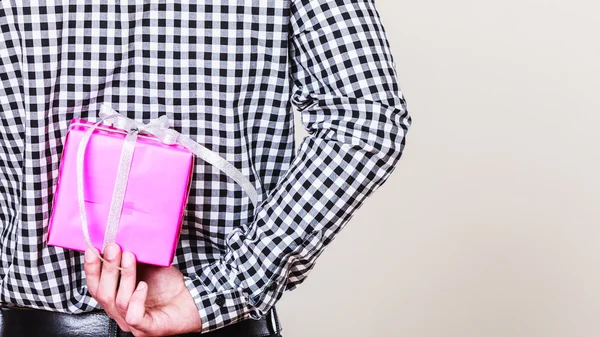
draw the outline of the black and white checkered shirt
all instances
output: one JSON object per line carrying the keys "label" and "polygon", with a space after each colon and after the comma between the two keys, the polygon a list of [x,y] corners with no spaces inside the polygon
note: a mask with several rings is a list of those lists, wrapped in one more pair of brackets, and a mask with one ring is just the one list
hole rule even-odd
{"label": "black and white checkered shirt", "polygon": [[[174,121],[174,128],[221,155],[248,176],[260,195],[255,209],[240,186],[212,166],[198,160],[174,265],[185,275],[185,281],[196,302],[205,332],[245,319],[263,317],[285,291],[293,289],[305,279],[320,254],[363,203],[392,173],[403,151],[407,132],[412,122],[396,79],[395,63],[374,0],[243,0],[205,1],[198,5],[174,4],[170,1],[86,1],[87,5],[55,1],[2,0],[0,6],[0,303],[70,313],[86,312],[100,307],[86,290],[82,253],[45,245],[45,239],[63,143],[69,122],[76,117],[95,121],[101,102],[143,123],[164,114]],[[295,150],[292,105],[299,110],[308,135]]]}

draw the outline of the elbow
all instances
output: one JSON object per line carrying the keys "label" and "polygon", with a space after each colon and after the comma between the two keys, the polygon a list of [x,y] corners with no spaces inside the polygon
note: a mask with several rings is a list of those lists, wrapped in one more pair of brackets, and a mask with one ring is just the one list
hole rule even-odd
{"label": "elbow", "polygon": [[412,118],[408,112],[403,97],[399,94],[393,102],[385,104],[380,100],[375,100],[371,97],[367,98],[359,98],[343,95],[330,95],[306,94],[294,96],[294,101],[302,115],[302,122],[310,138],[328,143],[345,149],[356,156],[364,155],[363,160],[375,160],[378,165],[388,166],[395,165],[402,155],[405,145],[407,133],[412,124]]}
{"label": "elbow", "polygon": [[378,164],[385,167],[396,166],[401,157],[404,152],[408,131],[412,125],[412,117],[407,111],[404,103],[401,107],[387,106],[380,106],[380,109],[373,113],[374,117],[369,127],[363,129],[368,132],[360,133],[362,139],[361,143],[367,148],[369,148],[374,156],[377,157]]}

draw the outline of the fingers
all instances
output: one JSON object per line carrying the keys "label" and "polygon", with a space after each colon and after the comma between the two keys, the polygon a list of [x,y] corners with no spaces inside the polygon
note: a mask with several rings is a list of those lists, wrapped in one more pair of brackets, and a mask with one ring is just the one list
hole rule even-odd
{"label": "fingers", "polygon": [[[102,304],[108,307],[104,307],[105,311],[113,310],[119,275],[119,270],[106,263],[102,264],[101,274],[96,297]],[[116,245],[111,244],[106,247],[104,254],[104,259],[113,264],[120,265],[120,261],[121,255],[120,248]]]}
{"label": "fingers", "polygon": [[121,277],[115,304],[119,313],[123,318],[126,316],[132,294],[134,293],[136,286],[136,263],[135,256],[129,252],[123,252],[121,260],[121,267],[124,268],[121,272]]}
{"label": "fingers", "polygon": [[123,330],[129,330],[127,325],[123,317],[119,313],[116,306],[116,297],[117,287],[119,280],[120,271],[111,265],[112,264],[120,266],[121,262],[121,251],[119,246],[115,244],[111,244],[106,247],[103,255],[104,259],[110,263],[103,263],[101,268],[100,279],[95,297],[97,301],[101,304],[108,316],[112,317]]}
{"label": "fingers", "polygon": [[96,297],[98,285],[100,280],[101,268],[101,260],[95,255],[93,251],[99,252],[94,248],[93,250],[89,248],[85,251],[84,260],[85,258],[84,269],[86,276],[86,282],[88,290],[93,297]]}
{"label": "fingers", "polygon": [[125,319],[127,324],[136,330],[149,331],[153,330],[154,323],[152,317],[147,314],[145,304],[148,291],[148,287],[146,283],[142,281],[140,281],[135,291],[132,295],[130,299],[128,310]]}
{"label": "fingers", "polygon": [[[90,293],[98,302],[103,308],[109,316],[115,320],[122,330],[126,332],[132,331],[131,327],[126,323],[125,318],[129,308],[129,304],[136,289],[136,261],[135,257],[132,253],[128,252],[121,253],[120,247],[115,244],[106,246],[103,258],[111,264],[105,264],[95,255],[93,250],[89,249],[86,250],[84,268],[86,275],[87,286]],[[113,264],[122,268],[121,272],[120,270],[110,265]],[[136,336],[142,333],[134,329]],[[142,308],[145,301],[145,296],[142,303]],[[147,293],[147,284],[144,283],[146,288]]]}

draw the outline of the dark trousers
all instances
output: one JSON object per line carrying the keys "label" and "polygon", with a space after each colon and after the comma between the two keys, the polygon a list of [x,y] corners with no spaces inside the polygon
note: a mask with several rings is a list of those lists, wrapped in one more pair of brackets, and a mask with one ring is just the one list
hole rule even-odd
{"label": "dark trousers", "polygon": [[[0,337],[132,337],[132,334],[123,332],[114,321],[101,311],[75,315],[30,309],[15,309],[1,308],[0,313]],[[197,333],[182,335],[188,337],[198,336],[207,337],[281,337],[281,330],[275,307],[265,317],[259,320],[248,319],[208,333]]]}

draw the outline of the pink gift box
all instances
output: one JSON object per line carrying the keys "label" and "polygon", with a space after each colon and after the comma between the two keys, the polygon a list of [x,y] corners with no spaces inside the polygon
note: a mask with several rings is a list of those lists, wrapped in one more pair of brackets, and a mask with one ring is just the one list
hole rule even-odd
{"label": "pink gift box", "polygon": [[[162,266],[171,266],[177,245],[185,207],[187,201],[194,162],[194,155],[181,145],[165,145],[153,136],[140,134],[136,142],[116,238],[116,242],[123,251],[131,251],[139,262]],[[102,125],[95,130],[90,139],[84,157],[84,193],[90,238],[94,246],[101,251],[122,148],[127,132],[110,126]],[[76,158],[79,144],[86,130],[95,123],[74,119],[71,124],[64,145],[59,174],[49,226],[47,243],[51,245],[81,251],[87,248],[81,225],[77,194]]]}

